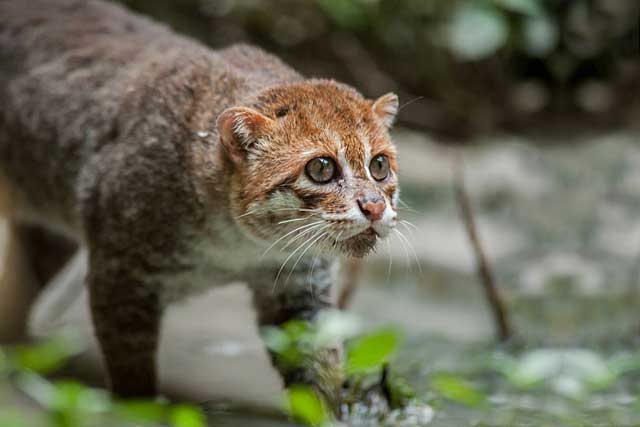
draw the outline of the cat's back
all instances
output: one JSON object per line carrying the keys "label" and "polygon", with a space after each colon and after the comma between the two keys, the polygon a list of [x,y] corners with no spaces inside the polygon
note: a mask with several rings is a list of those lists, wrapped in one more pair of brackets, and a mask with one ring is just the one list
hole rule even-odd
{"label": "cat's back", "polygon": [[198,62],[210,72],[220,68],[221,57],[197,43],[174,34],[167,28],[110,3],[94,0],[31,0],[27,2],[0,0],[0,95],[5,103],[0,113],[5,128],[20,128],[24,140],[42,141],[50,151],[59,146],[84,145],[88,149],[99,148],[100,143],[113,138],[119,120],[126,107],[152,89],[162,98],[165,80],[187,78],[182,71],[192,69]]}
{"label": "cat's back", "polygon": [[164,26],[130,12],[117,5],[97,0],[0,0],[0,99],[4,100],[0,113],[0,174],[23,193],[34,209],[58,213],[67,222],[76,222],[78,177],[90,158],[110,144],[145,145],[152,141],[159,144],[172,144],[181,139],[189,140],[193,129],[199,129],[205,121],[214,121],[219,112],[263,86],[297,77],[296,73],[272,56],[247,46],[238,46],[220,51],[211,50],[190,39],[177,35]]}

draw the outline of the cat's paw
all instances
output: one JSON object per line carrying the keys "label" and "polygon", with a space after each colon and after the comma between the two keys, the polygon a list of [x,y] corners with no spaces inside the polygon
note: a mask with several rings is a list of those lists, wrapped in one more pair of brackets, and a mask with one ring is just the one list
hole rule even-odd
{"label": "cat's paw", "polygon": [[286,388],[296,385],[307,385],[312,387],[318,395],[322,397],[331,411],[337,416],[339,415],[341,406],[344,387],[346,377],[342,361],[343,348],[335,347],[336,348],[325,349],[315,352],[312,356],[308,357],[300,367],[292,370],[285,370],[282,374]]}

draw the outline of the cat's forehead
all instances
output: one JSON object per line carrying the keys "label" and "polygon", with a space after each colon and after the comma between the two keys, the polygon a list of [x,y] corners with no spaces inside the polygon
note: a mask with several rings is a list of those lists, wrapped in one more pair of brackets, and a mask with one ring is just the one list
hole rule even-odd
{"label": "cat's forehead", "polygon": [[282,86],[264,92],[258,99],[256,105],[257,109],[276,119],[282,119],[287,123],[296,125],[302,130],[312,131],[309,127],[320,124],[328,124],[338,132],[364,124],[372,120],[371,111],[371,103],[351,87],[329,80],[312,80],[301,83]]}
{"label": "cat's forehead", "polygon": [[389,137],[387,129],[381,121],[375,117],[372,108],[372,101],[367,100],[352,88],[332,81],[319,80],[315,82],[281,87],[264,93],[256,106],[265,114],[273,118],[277,123],[273,140],[274,144],[272,154],[287,160],[290,165],[306,161],[315,156],[331,156],[344,166],[354,169],[354,173],[361,176],[367,175],[365,169],[373,156],[383,153],[392,158],[392,167],[395,167],[395,149]]}

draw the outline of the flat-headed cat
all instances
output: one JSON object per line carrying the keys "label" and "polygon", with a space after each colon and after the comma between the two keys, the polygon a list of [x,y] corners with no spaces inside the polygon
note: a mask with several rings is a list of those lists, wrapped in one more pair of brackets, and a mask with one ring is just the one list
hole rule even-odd
{"label": "flat-headed cat", "polygon": [[[0,0],[0,170],[5,212],[12,222],[35,224],[57,230],[89,250],[88,284],[92,317],[112,389],[124,397],[156,394],[156,352],[163,309],[171,302],[209,287],[244,280],[253,292],[259,325],[277,325],[292,319],[312,320],[328,306],[334,259],[339,256],[363,257],[396,226],[397,154],[388,132],[398,108],[397,96],[388,93],[375,101],[364,99],[356,90],[334,81],[306,79],[274,57],[252,47],[241,45],[214,51],[110,3],[93,0],[31,0],[23,2]],[[313,369],[290,371],[280,366],[285,383],[316,380]]]}

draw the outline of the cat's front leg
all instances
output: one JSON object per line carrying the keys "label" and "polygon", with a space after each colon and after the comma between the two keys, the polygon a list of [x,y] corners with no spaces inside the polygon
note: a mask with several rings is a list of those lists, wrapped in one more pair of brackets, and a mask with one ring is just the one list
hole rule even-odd
{"label": "cat's front leg", "polygon": [[158,284],[126,267],[126,263],[116,257],[103,257],[94,253],[91,258],[89,278],[90,302],[91,313],[96,335],[103,357],[109,388],[120,397],[155,397],[157,393],[157,372],[156,359],[162,311]]}
{"label": "cat's front leg", "polygon": [[[324,311],[333,308],[330,296],[332,278],[330,262],[316,259],[315,266],[310,262],[298,267],[290,276],[288,271],[281,272],[279,278],[277,271],[251,283],[259,327],[279,326],[293,320],[300,320],[314,323]],[[283,362],[276,353],[269,352],[274,366],[281,374],[285,387],[297,384],[310,385],[323,395],[332,406],[337,407],[344,380],[341,344],[327,348],[319,349],[295,366]]]}

